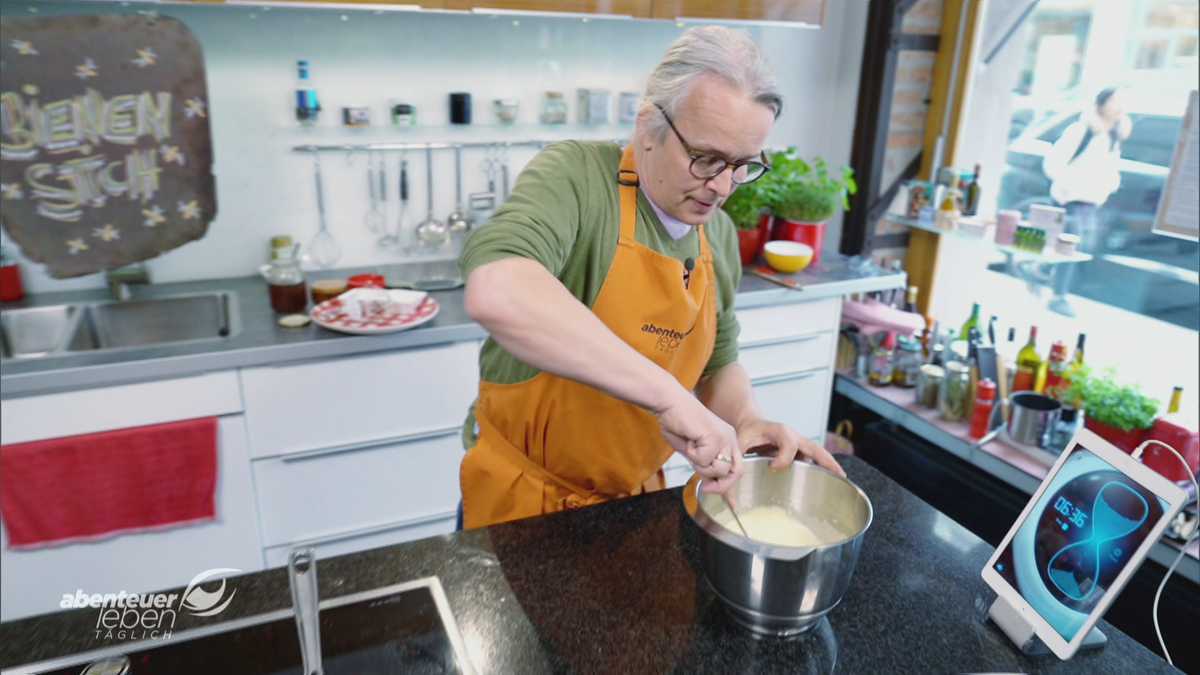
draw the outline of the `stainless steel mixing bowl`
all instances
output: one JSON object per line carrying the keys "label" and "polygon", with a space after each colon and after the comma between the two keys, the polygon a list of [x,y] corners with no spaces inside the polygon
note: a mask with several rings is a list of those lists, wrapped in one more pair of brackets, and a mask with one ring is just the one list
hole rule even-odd
{"label": "stainless steel mixing bowl", "polygon": [[787,636],[803,633],[839,603],[849,585],[865,532],[873,520],[872,504],[864,492],[848,480],[815,465],[800,461],[775,474],[768,469],[770,457],[745,457],[746,472],[733,489],[738,513],[757,506],[780,506],[803,521],[822,521],[844,535],[844,539],[816,547],[779,546],[747,538],[713,520],[730,507],[720,495],[700,492],[700,478],[697,474],[686,484],[683,495],[685,507],[700,530],[701,565],[712,588],[736,620],[759,634]]}

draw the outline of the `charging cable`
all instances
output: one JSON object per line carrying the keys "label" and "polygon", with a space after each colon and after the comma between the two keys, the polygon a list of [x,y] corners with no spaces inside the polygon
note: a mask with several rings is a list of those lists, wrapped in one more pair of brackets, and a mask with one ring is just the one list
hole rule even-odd
{"label": "charging cable", "polygon": [[[1165,644],[1159,624],[1158,614],[1159,600],[1168,580],[1184,556],[1187,549],[1200,533],[1200,528],[1197,528],[1183,545],[1161,581],[1154,598],[1152,614],[1157,637],[1166,660],[1170,665],[1174,666]],[[1196,497],[1200,500],[1200,486],[1197,482],[1196,476],[1178,451],[1166,443],[1154,439],[1145,441],[1136,448],[1132,455],[1135,460],[1140,460],[1144,450],[1149,444],[1156,444],[1165,448],[1177,457],[1187,472],[1193,484],[1197,489]]]}

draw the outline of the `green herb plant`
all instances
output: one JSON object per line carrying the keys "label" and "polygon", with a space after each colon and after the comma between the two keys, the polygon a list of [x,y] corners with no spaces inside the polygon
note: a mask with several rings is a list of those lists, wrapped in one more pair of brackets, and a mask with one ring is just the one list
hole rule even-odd
{"label": "green herb plant", "polygon": [[757,182],[764,183],[760,189],[773,214],[784,219],[800,222],[823,222],[834,214],[839,204],[845,209],[849,209],[849,195],[855,194],[857,190],[853,169],[847,166],[831,170],[823,158],[818,156],[811,163],[798,156],[794,147],[790,147],[786,150],[772,152],[767,155],[772,169]]}
{"label": "green herb plant", "polygon": [[722,209],[728,214],[737,229],[742,230],[753,230],[758,227],[761,213],[767,205],[762,194],[761,183],[767,179],[765,175],[757,181],[738,186],[722,205]]}
{"label": "green herb plant", "polygon": [[1115,369],[1111,368],[1098,372],[1088,365],[1070,367],[1065,374],[1070,383],[1060,397],[1066,401],[1080,401],[1082,409],[1087,417],[1112,427],[1125,431],[1150,428],[1160,408],[1161,402],[1142,393],[1138,384],[1118,384]]}

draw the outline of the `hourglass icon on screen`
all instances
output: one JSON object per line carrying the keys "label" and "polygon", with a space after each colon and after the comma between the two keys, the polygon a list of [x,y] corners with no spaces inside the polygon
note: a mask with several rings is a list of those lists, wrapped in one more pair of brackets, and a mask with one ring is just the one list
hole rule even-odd
{"label": "hourglass icon on screen", "polygon": [[[1047,576],[1062,593],[1076,601],[1084,600],[1095,589],[1100,573],[1100,545],[1124,537],[1133,532],[1144,523],[1149,513],[1149,507],[1145,499],[1127,485],[1114,481],[1106,484],[1097,492],[1092,511],[1092,536],[1085,540],[1069,544],[1054,554],[1047,565]],[[1065,555],[1068,551],[1079,548],[1070,555]],[[1118,512],[1119,507],[1131,513]]]}

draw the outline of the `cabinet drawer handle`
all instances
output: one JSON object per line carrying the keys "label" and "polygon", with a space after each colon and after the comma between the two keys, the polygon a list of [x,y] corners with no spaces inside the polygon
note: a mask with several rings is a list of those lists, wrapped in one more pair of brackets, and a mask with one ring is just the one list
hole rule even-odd
{"label": "cabinet drawer handle", "polygon": [[787,381],[807,379],[812,377],[825,370],[824,368],[811,370],[785,373],[759,378],[751,381],[752,386],[756,386]]}
{"label": "cabinet drawer handle", "polygon": [[[461,433],[462,426],[445,428],[353,443],[287,453],[281,456],[282,462],[289,463],[303,461],[344,453],[370,449],[385,446],[440,438]],[[268,459],[271,457],[263,457],[259,459]]]}
{"label": "cabinet drawer handle", "polygon": [[825,333],[817,333],[798,337],[790,336],[771,338],[747,342],[739,344],[740,349],[770,346],[781,344],[808,342],[820,338]]}
{"label": "cabinet drawer handle", "polygon": [[455,518],[457,514],[456,510],[450,510],[413,518],[403,519],[368,527],[358,528],[352,530],[310,538],[286,544],[291,547],[306,547],[327,544],[338,541],[388,532],[393,530],[402,529]]}

